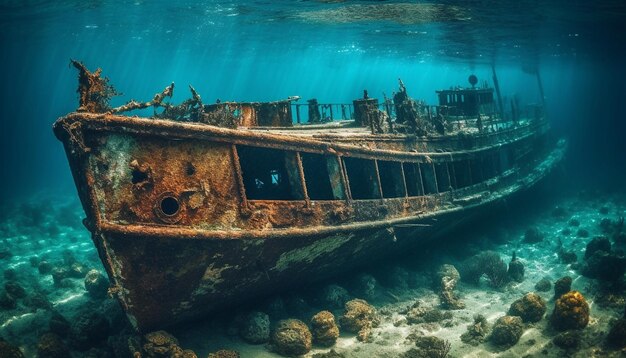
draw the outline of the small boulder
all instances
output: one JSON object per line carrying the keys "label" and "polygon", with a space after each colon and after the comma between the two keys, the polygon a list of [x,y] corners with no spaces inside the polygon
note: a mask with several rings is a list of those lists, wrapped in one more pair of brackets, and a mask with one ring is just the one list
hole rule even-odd
{"label": "small boulder", "polygon": [[541,296],[533,292],[530,292],[514,302],[509,308],[508,315],[513,316],[518,316],[522,318],[523,322],[527,323],[540,321],[543,317],[546,311],[546,303]]}
{"label": "small boulder", "polygon": [[593,253],[586,261],[581,270],[582,274],[587,277],[609,282],[613,283],[621,280],[626,272],[626,258],[622,255],[599,250]]}
{"label": "small boulder", "polygon": [[527,229],[524,235],[524,240],[522,240],[526,243],[537,243],[543,241],[543,233],[541,233],[536,227],[532,227],[528,229]]}
{"label": "small boulder", "polygon": [[319,300],[322,306],[334,309],[340,308],[344,307],[345,303],[351,299],[350,295],[346,289],[338,285],[334,284],[331,284],[324,287],[321,291],[319,296]]}
{"label": "small boulder", "polygon": [[15,281],[9,281],[5,283],[4,287],[7,293],[14,298],[18,299],[26,297],[26,291],[20,284]]}
{"label": "small boulder", "polygon": [[84,286],[89,295],[94,298],[105,298],[108,292],[109,283],[107,278],[101,273],[95,269],[91,269],[86,275],[84,279]]}
{"label": "small boulder", "polygon": [[24,355],[18,347],[9,343],[5,341],[0,337],[0,357],[5,358],[24,358]]}
{"label": "small boulder", "polygon": [[334,345],[336,341],[339,336],[339,329],[335,321],[335,317],[331,312],[327,311],[321,311],[312,317],[311,322],[313,342],[322,346],[330,346]]}
{"label": "small boulder", "polygon": [[524,278],[524,270],[525,272],[524,264],[516,257],[516,253],[514,252],[513,251],[512,259],[508,266],[508,270],[507,272],[509,277],[513,280],[517,282],[523,282]]}
{"label": "small boulder", "polygon": [[46,295],[40,292],[36,292],[29,296],[24,299],[24,304],[34,310],[41,309],[47,310],[52,308],[53,306],[46,296]]}
{"label": "small boulder", "polygon": [[70,323],[57,311],[53,310],[48,324],[49,330],[53,333],[57,334],[57,335],[65,338],[71,329]]}
{"label": "small boulder", "polygon": [[70,357],[70,352],[68,348],[59,336],[53,333],[44,333],[39,339],[37,344],[37,348],[38,358],[63,358]]}
{"label": "small boulder", "polygon": [[253,344],[261,344],[269,341],[270,333],[270,320],[268,314],[261,312],[252,312],[245,317],[241,323],[239,331],[240,336],[247,342]]}
{"label": "small boulder", "polygon": [[536,283],[535,288],[537,291],[542,292],[547,292],[551,290],[552,286],[550,279],[546,278],[544,278],[542,279]]}
{"label": "small boulder", "polygon": [[576,234],[578,238],[585,238],[589,237],[589,233],[588,230],[582,228],[578,230]]}
{"label": "small boulder", "polygon": [[523,333],[524,325],[522,319],[517,316],[503,316],[496,321],[493,327],[490,339],[496,345],[509,347],[515,345],[519,340]]}
{"label": "small boulder", "polygon": [[43,275],[46,274],[50,273],[52,271],[53,267],[48,261],[42,260],[44,261],[39,262],[37,268],[38,266],[38,272]]}
{"label": "small boulder", "polygon": [[312,349],[312,335],[305,323],[296,319],[288,319],[279,321],[271,336],[272,346],[273,350],[279,354],[286,356],[297,356],[306,354]]}
{"label": "small boulder", "polygon": [[373,276],[366,274],[362,274],[357,277],[355,288],[357,292],[367,299],[371,299],[375,298],[377,293],[378,287],[378,282]]}
{"label": "small boulder", "polygon": [[88,269],[82,264],[78,262],[75,262],[71,264],[68,272],[68,276],[74,278],[83,278],[88,273]]}
{"label": "small boulder", "polygon": [[589,306],[581,293],[577,291],[571,291],[561,296],[556,302],[554,310],[551,318],[551,322],[554,327],[559,330],[580,329],[586,327],[589,321]]}
{"label": "small boulder", "polygon": [[560,333],[554,337],[553,342],[556,346],[562,349],[569,351],[574,351],[578,349],[581,338],[581,332],[577,330],[571,330]]}
{"label": "small boulder", "polygon": [[626,348],[626,308],[623,317],[617,320],[611,327],[606,339],[607,344],[611,347],[619,349],[622,349]]}
{"label": "small boulder", "polygon": [[179,346],[178,340],[173,336],[165,331],[162,330],[149,333],[143,336],[143,340],[144,342],[142,348],[146,358],[158,358],[183,357],[183,350]]}
{"label": "small boulder", "polygon": [[490,328],[486,319],[484,315],[478,314],[474,316],[474,322],[467,326],[467,331],[461,335],[461,341],[465,343],[473,346],[477,346],[482,343],[486,341],[490,331]]}
{"label": "small boulder", "polygon": [[584,258],[589,259],[592,255],[598,251],[603,251],[608,253],[611,252],[611,244],[608,238],[600,236],[592,239],[586,246],[585,254]]}
{"label": "small boulder", "polygon": [[7,310],[15,309],[17,307],[17,303],[15,299],[15,298],[10,295],[4,290],[3,290],[1,291],[0,292],[0,309]]}
{"label": "small boulder", "polygon": [[223,349],[213,353],[209,353],[208,358],[240,358],[240,356],[238,352],[233,350],[225,350]]}
{"label": "small boulder", "polygon": [[110,329],[109,323],[104,316],[96,312],[85,312],[78,315],[71,327],[71,336],[73,344],[78,350],[84,350],[97,345],[108,337]]}
{"label": "small boulder", "polygon": [[375,308],[362,299],[354,299],[346,303],[345,308],[345,312],[340,321],[342,328],[348,332],[357,333],[357,338],[362,341],[368,341],[370,337],[371,329],[378,326],[380,323],[380,319]]}
{"label": "small boulder", "polygon": [[69,271],[67,268],[61,267],[53,267],[51,271],[51,273],[53,280],[54,284],[59,287],[64,285],[63,284],[63,280],[69,277]]}
{"label": "small boulder", "polygon": [[460,275],[457,269],[453,265],[443,264],[436,273],[436,281],[439,291],[439,296],[442,307],[448,309],[461,309],[465,308],[465,304],[461,302],[457,294],[453,293],[457,284],[460,279]]}

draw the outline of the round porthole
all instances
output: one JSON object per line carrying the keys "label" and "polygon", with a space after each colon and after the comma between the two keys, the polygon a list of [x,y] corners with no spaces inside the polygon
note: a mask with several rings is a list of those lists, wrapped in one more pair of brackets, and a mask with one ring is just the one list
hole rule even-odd
{"label": "round porthole", "polygon": [[158,218],[162,221],[168,223],[176,223],[180,218],[181,209],[181,205],[179,200],[176,195],[170,192],[165,192],[160,195],[157,199],[154,206],[155,212]]}

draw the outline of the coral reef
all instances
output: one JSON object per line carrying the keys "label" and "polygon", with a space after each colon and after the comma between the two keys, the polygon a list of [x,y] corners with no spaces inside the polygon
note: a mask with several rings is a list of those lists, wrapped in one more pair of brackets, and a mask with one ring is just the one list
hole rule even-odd
{"label": "coral reef", "polygon": [[569,276],[564,276],[556,281],[554,285],[554,299],[558,299],[559,298],[564,294],[570,291],[571,291],[572,278]]}
{"label": "coral reef", "polygon": [[547,309],[545,300],[540,296],[534,292],[530,292],[514,302],[510,307],[507,315],[514,316],[518,316],[522,318],[523,322],[527,323],[540,321],[543,317]]}
{"label": "coral reef", "polygon": [[272,349],[279,354],[286,356],[296,356],[306,354],[311,350],[312,344],[312,335],[306,324],[299,320],[295,319],[280,320],[271,335]]}
{"label": "coral reef", "polygon": [[348,332],[357,333],[357,338],[361,341],[368,341],[370,337],[372,328],[378,326],[381,321],[375,308],[364,300],[360,299],[354,299],[346,303],[345,308],[345,312],[340,321],[342,328]]}
{"label": "coral reef", "polygon": [[339,329],[335,321],[335,317],[331,312],[327,311],[321,311],[312,317],[311,322],[311,327],[313,338],[313,342],[322,346],[330,346],[334,345],[336,341],[339,336]]}
{"label": "coral reef", "polygon": [[461,335],[461,341],[471,345],[476,346],[486,341],[490,331],[489,325],[485,317],[480,314],[474,315],[474,322],[467,326],[467,331]]}
{"label": "coral reef", "polygon": [[459,300],[458,296],[453,292],[460,277],[460,275],[456,268],[452,265],[444,264],[439,269],[436,274],[436,281],[438,285],[439,293],[439,297],[442,307],[449,309],[461,309],[465,308],[465,304]]}
{"label": "coral reef", "polygon": [[581,293],[577,291],[571,291],[561,296],[556,302],[554,310],[551,318],[551,322],[554,327],[559,330],[580,329],[586,327],[589,321],[589,306]]}
{"label": "coral reef", "polygon": [[240,336],[247,342],[253,344],[260,344],[269,341],[270,333],[270,320],[268,314],[261,312],[252,312],[243,319],[239,331]]}
{"label": "coral reef", "polygon": [[509,347],[516,344],[523,333],[524,326],[521,318],[517,316],[503,316],[498,319],[493,326],[491,335],[490,336],[490,340],[496,345]]}
{"label": "coral reef", "polygon": [[512,258],[509,264],[508,269],[508,276],[513,280],[517,282],[523,282],[524,278],[524,265],[517,257],[515,252],[513,252]]}

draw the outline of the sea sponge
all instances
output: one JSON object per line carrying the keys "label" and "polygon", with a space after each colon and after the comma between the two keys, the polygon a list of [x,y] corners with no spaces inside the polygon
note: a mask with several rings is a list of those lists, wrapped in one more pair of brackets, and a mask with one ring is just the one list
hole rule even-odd
{"label": "sea sponge", "polygon": [[340,321],[342,328],[349,332],[356,333],[358,334],[357,338],[361,341],[368,341],[370,337],[371,328],[376,327],[380,324],[380,318],[375,308],[362,299],[354,299],[347,302],[345,306],[345,312]]}
{"label": "sea sponge", "polygon": [[312,331],[313,337],[314,342],[320,345],[325,346],[330,346],[334,345],[336,341],[339,336],[339,329],[335,321],[335,317],[331,312],[327,311],[321,311],[312,317],[311,322]]}
{"label": "sea sponge", "polygon": [[551,318],[551,322],[554,327],[559,330],[580,329],[586,327],[589,321],[589,306],[581,293],[577,291],[571,291],[561,296],[556,302],[554,310]]}
{"label": "sea sponge", "polygon": [[449,341],[433,336],[421,336],[416,338],[416,348],[413,348],[406,352],[401,355],[402,358],[420,358],[424,357],[433,358],[443,358],[447,357],[449,353],[451,348],[451,344]]}
{"label": "sea sponge", "polygon": [[554,298],[557,299],[561,297],[564,294],[570,291],[571,291],[572,278],[568,276],[564,276],[556,281],[554,285],[554,294],[555,292]]}
{"label": "sea sponge", "polygon": [[238,352],[233,350],[220,350],[214,353],[209,353],[208,358],[240,358],[240,356]]}
{"label": "sea sponge", "polygon": [[552,287],[552,284],[549,278],[544,278],[542,279],[536,283],[535,288],[537,291],[544,292],[550,291]]}
{"label": "sea sponge", "polygon": [[306,324],[299,320],[295,319],[287,319],[279,321],[271,336],[272,346],[273,350],[279,354],[286,356],[297,356],[306,354],[312,349],[312,335]]}
{"label": "sea sponge", "polygon": [[485,341],[490,331],[490,327],[484,315],[478,314],[474,316],[474,322],[467,327],[467,331],[461,335],[461,341],[471,345],[476,346]]}
{"label": "sea sponge", "polygon": [[520,299],[516,300],[510,307],[508,314],[512,316],[520,316],[524,322],[537,322],[542,319],[547,309],[545,300],[540,296],[533,292],[529,292]]}
{"label": "sea sponge", "polygon": [[517,316],[502,316],[495,323],[490,338],[493,343],[497,345],[510,347],[517,343],[523,333],[524,324],[521,318]]}
{"label": "sea sponge", "polygon": [[611,244],[608,238],[600,236],[592,239],[586,246],[585,254],[584,258],[589,259],[592,255],[598,251],[603,251],[608,253],[611,252]]}
{"label": "sea sponge", "polygon": [[523,282],[524,278],[524,274],[525,268],[523,263],[516,257],[516,254],[517,253],[513,252],[512,258],[509,264],[508,269],[508,276],[513,280],[519,282]]}
{"label": "sea sponge", "polygon": [[436,274],[435,282],[439,290],[439,296],[442,306],[447,309],[461,309],[465,308],[464,303],[459,300],[458,296],[453,292],[460,278],[460,275],[457,269],[453,265],[445,264],[439,268]]}

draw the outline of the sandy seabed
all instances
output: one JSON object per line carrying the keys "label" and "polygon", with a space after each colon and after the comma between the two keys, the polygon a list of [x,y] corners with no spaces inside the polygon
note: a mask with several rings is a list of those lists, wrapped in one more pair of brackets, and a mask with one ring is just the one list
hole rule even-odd
{"label": "sandy seabed", "polygon": [[[344,357],[399,357],[414,346],[415,336],[435,336],[451,343],[449,357],[626,357],[626,350],[607,346],[606,337],[611,325],[622,316],[626,303],[624,285],[609,288],[608,283],[582,276],[580,272],[587,243],[595,237],[608,235],[601,225],[602,219],[618,220],[626,215],[626,198],[623,194],[580,193],[556,199],[529,212],[510,210],[511,215],[482,219],[484,224],[469,232],[458,232],[447,241],[442,240],[401,261],[384,262],[306,289],[298,289],[265,299],[255,306],[167,330],[178,339],[181,348],[193,350],[199,358],[221,349],[235,350],[243,357],[278,357],[268,343],[250,344],[239,337],[238,330],[242,318],[249,310],[268,313],[272,327],[281,318],[297,318],[309,324],[312,315],[322,310],[331,310],[338,321],[344,310],[342,305],[347,299],[362,298],[374,306],[382,319],[380,325],[372,330],[369,343],[359,342],[355,334],[343,332],[332,348],[314,347],[305,357],[322,356],[331,349]],[[5,214],[0,230],[0,266],[4,271],[0,301],[0,336],[9,343],[19,347],[26,357],[37,357],[37,342],[49,329],[53,310],[68,320],[69,328],[62,340],[73,357],[115,357],[121,354],[114,346],[131,334],[116,300],[108,298],[95,298],[85,290],[84,276],[91,268],[105,273],[88,233],[81,223],[82,209],[77,201],[41,195],[3,210]],[[514,251],[526,268],[523,282],[512,282],[501,288],[493,288],[484,276],[477,285],[460,280],[455,291],[466,307],[458,310],[444,310],[433,284],[433,274],[441,264],[451,264],[459,268],[468,257],[487,250],[495,251],[508,264]],[[464,343],[460,337],[473,322],[476,314],[482,314],[491,325],[508,311],[512,303],[529,292],[538,293],[547,303],[547,314],[538,322],[525,324],[523,334],[517,343],[510,347],[497,346],[488,340],[476,345]],[[564,275],[573,278],[572,289],[582,292],[590,307],[590,323],[581,331],[578,348],[566,350],[554,344],[553,339],[559,332],[551,327],[549,318],[554,308],[554,291],[538,292],[534,286],[546,277],[552,284]],[[107,333],[83,344],[75,344],[82,328],[76,328],[79,318],[90,312],[105,317],[108,324]],[[425,310],[441,310],[441,319],[411,324],[407,322],[407,308],[418,302]],[[527,244],[524,237],[528,228],[536,228],[543,236],[543,241]],[[65,266],[69,272],[61,279],[41,268],[43,260],[53,269]],[[568,264],[558,255],[559,247],[576,254],[578,263]],[[614,251],[624,250],[624,242],[612,243]],[[328,293],[338,291],[344,293],[338,297]],[[15,288],[15,284],[23,288],[23,292]]]}

